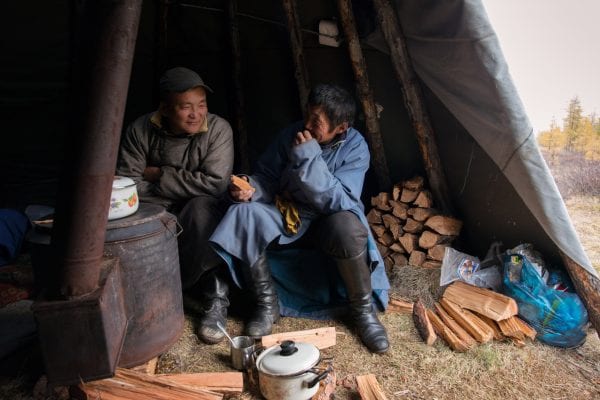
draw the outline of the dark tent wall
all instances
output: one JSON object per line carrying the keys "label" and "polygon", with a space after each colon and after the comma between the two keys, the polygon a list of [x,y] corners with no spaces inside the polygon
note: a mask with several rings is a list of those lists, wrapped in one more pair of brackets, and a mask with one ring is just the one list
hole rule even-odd
{"label": "dark tent wall", "polygon": [[[533,185],[534,196],[524,197],[527,187],[516,190],[504,168],[531,132],[517,95],[511,91],[512,84],[492,29],[480,1],[456,1],[444,2],[405,1],[396,3],[409,47],[437,139],[443,164],[458,217],[465,221],[464,236],[466,250],[481,257],[493,240],[502,240],[507,247],[529,241],[553,260],[558,260],[558,248],[574,247],[572,258],[584,266],[589,264],[571,226],[551,225],[552,207],[536,207],[544,192]],[[0,207],[21,207],[33,203],[52,204],[65,141],[78,132],[68,132],[69,109],[67,100],[70,60],[69,43],[73,35],[79,1],[55,0],[36,4],[35,9],[27,2],[10,2],[4,5],[2,20],[3,62],[0,66],[0,112],[4,130],[0,140]],[[156,85],[159,75],[167,68],[180,65],[195,69],[216,92],[209,97],[209,110],[233,121],[231,70],[232,63],[226,2],[213,0],[169,1],[165,47],[159,47],[161,15],[160,1],[147,1],[143,5],[125,117],[124,127],[139,115],[155,110],[158,104]],[[253,161],[281,128],[302,115],[285,18],[281,0],[238,1],[244,110],[249,146],[243,150]],[[362,46],[375,101],[383,107],[380,122],[391,181],[395,182],[424,172],[417,144],[385,43],[369,40]],[[354,89],[354,79],[345,42],[339,48],[320,46],[316,35],[305,31],[303,35],[305,60],[311,83],[334,82]],[[300,22],[305,30],[316,31],[319,20],[337,18],[336,1],[307,0],[297,3]],[[358,31],[367,39],[376,24],[369,1],[355,0]],[[374,176],[370,172],[364,192],[365,199],[377,192]],[[549,176],[530,176],[526,171],[523,186],[539,180],[546,186]],[[359,115],[355,125],[364,132],[364,119]],[[485,85],[501,88],[496,92],[489,94]],[[495,69],[486,69],[486,60],[492,60]],[[482,83],[471,91],[466,83]],[[557,198],[549,187],[549,199]]]}

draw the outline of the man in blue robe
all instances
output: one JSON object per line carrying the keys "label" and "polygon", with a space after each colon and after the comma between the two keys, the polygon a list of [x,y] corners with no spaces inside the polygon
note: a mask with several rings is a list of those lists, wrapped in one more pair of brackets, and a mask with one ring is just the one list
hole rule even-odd
{"label": "man in blue robe", "polygon": [[[229,194],[234,201],[209,240],[220,255],[227,261],[235,281],[240,282],[236,271],[241,270],[243,279],[255,302],[255,311],[245,325],[245,333],[255,338],[272,333],[272,325],[280,318],[280,307],[266,252],[267,248],[286,246],[302,238],[302,242],[310,241],[319,249],[334,260],[344,286],[353,322],[363,342],[374,353],[384,353],[389,346],[386,330],[378,319],[374,305],[385,307],[389,285],[381,259],[369,230],[360,198],[370,156],[366,142],[359,132],[351,126],[354,119],[355,102],[346,90],[333,85],[318,85],[310,93],[306,121],[300,121],[283,130],[276,140],[261,157],[253,175],[243,177],[252,187],[230,185]],[[242,263],[236,267],[232,261],[232,256]]]}

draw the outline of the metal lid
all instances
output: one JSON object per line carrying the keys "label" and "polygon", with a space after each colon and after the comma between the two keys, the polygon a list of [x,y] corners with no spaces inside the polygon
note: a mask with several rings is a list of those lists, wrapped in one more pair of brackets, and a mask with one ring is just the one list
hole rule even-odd
{"label": "metal lid", "polygon": [[256,363],[258,370],[269,375],[278,376],[291,376],[301,374],[313,367],[320,361],[320,353],[317,347],[308,343],[296,343],[292,341],[284,341],[279,345],[273,346],[265,350],[258,358]]}
{"label": "metal lid", "polygon": [[114,189],[120,189],[128,187],[135,185],[135,182],[130,178],[122,176],[114,176],[112,187]]}

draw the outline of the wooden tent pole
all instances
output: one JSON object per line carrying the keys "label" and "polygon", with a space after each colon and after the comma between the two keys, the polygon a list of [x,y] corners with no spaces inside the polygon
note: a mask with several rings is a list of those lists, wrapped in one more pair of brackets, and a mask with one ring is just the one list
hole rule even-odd
{"label": "wooden tent pole", "polygon": [[445,176],[442,168],[435,137],[423,99],[422,91],[417,82],[406,47],[406,43],[403,35],[394,9],[388,0],[374,0],[373,2],[378,15],[380,25],[390,50],[391,57],[396,76],[402,86],[402,91],[405,103],[416,134],[431,189],[442,211],[451,214],[453,209]]}
{"label": "wooden tent pole", "polygon": [[600,279],[592,275],[577,263],[561,251],[560,254],[578,294],[587,308],[589,319],[600,338]]}
{"label": "wooden tent pole", "polygon": [[356,81],[357,90],[365,117],[366,127],[366,138],[369,143],[372,156],[371,160],[377,178],[380,191],[386,191],[391,189],[391,183],[378,119],[377,112],[367,73],[367,68],[360,44],[350,0],[338,0],[337,3],[341,22],[347,41],[350,58]]}
{"label": "wooden tent pole", "polygon": [[237,14],[237,0],[229,0],[228,5],[228,13],[230,29],[230,45],[232,53],[232,80],[234,88],[233,95],[234,111],[235,115],[236,139],[236,160],[240,160],[238,167],[241,173],[250,173],[250,166],[247,149],[248,145],[247,132],[245,124],[244,101],[241,72],[241,51],[239,29]]}
{"label": "wooden tent pole", "polygon": [[160,76],[163,72],[166,66],[166,55],[168,23],[169,0],[159,0],[156,15],[156,32],[154,53],[155,61],[155,71],[156,77],[155,82],[158,82]]}
{"label": "wooden tent pole", "polygon": [[303,115],[305,116],[310,86],[308,75],[304,61],[303,46],[298,15],[295,0],[283,0],[282,3],[287,19],[287,25],[289,33],[292,52],[295,70],[295,76],[297,83],[300,100],[300,103]]}

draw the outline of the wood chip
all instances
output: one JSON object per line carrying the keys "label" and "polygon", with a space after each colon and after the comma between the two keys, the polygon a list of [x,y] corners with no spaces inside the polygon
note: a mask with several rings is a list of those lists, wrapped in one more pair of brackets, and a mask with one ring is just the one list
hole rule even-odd
{"label": "wood chip", "polygon": [[380,387],[375,375],[371,374],[356,376],[357,388],[362,400],[387,400],[386,396]]}
{"label": "wood chip", "polygon": [[263,346],[268,347],[281,343],[286,340],[291,340],[298,342],[310,343],[316,346],[317,348],[322,349],[334,346],[336,343],[336,332],[335,327],[327,327],[323,328],[280,333],[263,336],[261,340]]}

